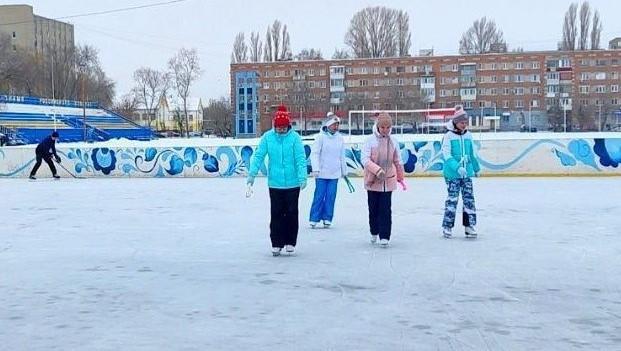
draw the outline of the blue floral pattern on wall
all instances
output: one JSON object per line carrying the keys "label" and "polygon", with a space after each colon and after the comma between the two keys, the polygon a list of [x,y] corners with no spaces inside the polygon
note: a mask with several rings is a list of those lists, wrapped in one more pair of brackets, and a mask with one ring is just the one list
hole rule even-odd
{"label": "blue floral pattern on wall", "polygon": [[[205,147],[126,147],[112,148],[104,147],[63,149],[60,144],[57,151],[63,158],[65,167],[76,175],[85,176],[170,177],[225,177],[246,176],[256,145]],[[527,162],[541,162],[542,158],[561,174],[568,174],[567,169],[579,169],[581,173],[588,172],[595,174],[621,168],[621,138],[603,139],[576,139],[505,140],[475,141],[474,145],[484,174],[509,173]],[[440,140],[400,142],[399,147],[400,156],[407,174],[414,175],[441,175],[444,163]],[[1,148],[0,153],[0,177],[25,177],[34,162],[34,150],[23,149]],[[362,175],[363,169],[361,162],[361,144],[347,144],[345,152],[347,167],[350,175]],[[501,159],[496,152],[497,147],[505,143],[515,143],[503,151]],[[310,171],[310,145],[304,145],[309,173]],[[265,163],[260,168],[260,173],[265,175],[267,171]],[[20,156],[12,156],[15,152]]]}

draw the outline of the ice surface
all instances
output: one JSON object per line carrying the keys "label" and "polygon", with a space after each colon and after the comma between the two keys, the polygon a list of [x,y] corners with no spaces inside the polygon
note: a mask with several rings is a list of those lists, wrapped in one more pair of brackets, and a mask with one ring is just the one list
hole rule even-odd
{"label": "ice surface", "polygon": [[314,182],[300,196],[300,231],[296,257],[271,257],[268,235],[269,205],[265,178],[256,179],[255,196],[246,200],[243,178],[222,179],[63,179],[59,181],[8,179],[0,181],[0,350],[569,350],[573,349],[610,350],[621,348],[621,249],[619,224],[621,189],[618,178],[484,178],[475,180],[480,236],[476,241],[463,239],[461,227],[456,226],[454,240],[442,240],[440,226],[446,187],[441,179],[409,179],[409,191],[393,193],[393,238],[389,249],[370,246],[367,225],[366,195],[359,178],[353,179],[357,192],[348,194],[344,182],[340,185],[333,228],[311,230],[306,226]]}

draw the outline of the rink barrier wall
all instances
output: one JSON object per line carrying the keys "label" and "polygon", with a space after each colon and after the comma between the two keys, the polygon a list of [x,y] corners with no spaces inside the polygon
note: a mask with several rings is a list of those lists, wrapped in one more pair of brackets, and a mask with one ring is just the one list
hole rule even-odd
{"label": "rink barrier wall", "polygon": [[[179,144],[174,146],[149,146],[149,142],[137,142],[120,146],[89,144],[74,147],[70,144],[57,144],[57,151],[62,160],[62,165],[75,175],[82,177],[221,177],[246,176],[248,165],[256,146],[255,139],[246,145],[240,145],[240,140],[217,146],[196,146],[179,139]],[[544,139],[473,140],[482,170],[481,176],[621,176],[621,136],[601,138],[581,138],[577,137]],[[410,141],[400,142],[400,151],[406,174],[410,176],[441,176],[444,162],[441,150],[441,136],[432,136],[426,141]],[[12,178],[27,177],[35,161],[34,145],[0,148],[0,178]],[[362,143],[347,143],[346,158],[350,176],[362,176],[361,153]],[[44,162],[37,175],[42,177],[50,175],[49,169]],[[311,141],[307,141],[305,147],[309,173],[311,170],[309,157]],[[70,177],[64,169],[57,167],[61,176]],[[266,171],[265,164],[259,172],[264,175]]]}

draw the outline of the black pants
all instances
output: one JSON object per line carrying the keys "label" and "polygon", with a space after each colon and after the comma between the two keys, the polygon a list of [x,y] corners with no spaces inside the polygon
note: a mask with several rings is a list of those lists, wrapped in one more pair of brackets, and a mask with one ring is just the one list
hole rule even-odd
{"label": "black pants", "polygon": [[36,162],[30,174],[32,176],[36,175],[36,173],[41,165],[43,159],[46,163],[47,163],[52,173],[52,175],[56,175],[57,171],[55,166],[52,160],[52,155],[46,155],[36,154]]}
{"label": "black pants", "polygon": [[368,195],[369,223],[371,235],[379,235],[379,239],[386,239],[390,240],[392,220],[391,217],[391,198],[392,192],[385,192],[367,191]]}
{"label": "black pants", "polygon": [[300,188],[283,189],[269,188],[271,209],[270,236],[272,247],[284,247],[284,245],[296,245],[299,227],[298,212],[298,201]]}

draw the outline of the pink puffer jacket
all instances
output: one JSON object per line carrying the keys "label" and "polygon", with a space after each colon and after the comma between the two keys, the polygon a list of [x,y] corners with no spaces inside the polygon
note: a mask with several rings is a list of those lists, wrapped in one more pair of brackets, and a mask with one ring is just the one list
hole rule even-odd
{"label": "pink puffer jacket", "polygon": [[[391,136],[384,137],[378,132],[376,124],[373,128],[373,135],[366,140],[361,155],[361,160],[364,167],[364,181],[366,190],[381,192],[390,192],[396,190],[398,181],[402,181],[404,177],[404,169],[400,159],[398,142]],[[377,175],[381,168],[385,173],[384,177],[378,177]]]}

